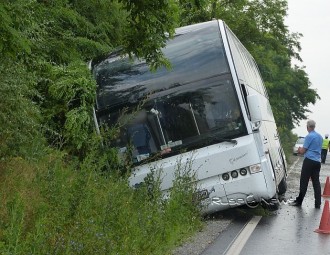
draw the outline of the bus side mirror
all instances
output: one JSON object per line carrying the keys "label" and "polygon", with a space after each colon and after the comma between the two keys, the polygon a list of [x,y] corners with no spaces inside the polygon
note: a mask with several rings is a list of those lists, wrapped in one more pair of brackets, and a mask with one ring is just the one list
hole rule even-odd
{"label": "bus side mirror", "polygon": [[258,130],[261,124],[262,119],[261,100],[260,96],[256,94],[252,95],[248,95],[247,98],[247,102],[249,109],[250,113],[251,121],[253,124],[253,130]]}

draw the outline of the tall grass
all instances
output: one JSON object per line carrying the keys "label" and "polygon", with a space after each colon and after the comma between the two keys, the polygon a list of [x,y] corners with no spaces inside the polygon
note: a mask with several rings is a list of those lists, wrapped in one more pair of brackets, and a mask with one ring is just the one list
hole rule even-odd
{"label": "tall grass", "polygon": [[54,152],[38,163],[26,161],[18,157],[0,164],[0,197],[1,201],[0,216],[0,254],[126,254],[166,254],[184,238],[188,236],[201,226],[198,207],[192,203],[193,199],[194,187],[191,183],[192,179],[189,171],[185,171],[178,174],[169,198],[165,201],[159,189],[159,178],[154,176],[150,181],[136,190],[128,186],[127,178],[106,172],[96,171],[97,166],[92,159],[87,157],[83,163],[79,163],[72,160],[68,163],[65,156]]}

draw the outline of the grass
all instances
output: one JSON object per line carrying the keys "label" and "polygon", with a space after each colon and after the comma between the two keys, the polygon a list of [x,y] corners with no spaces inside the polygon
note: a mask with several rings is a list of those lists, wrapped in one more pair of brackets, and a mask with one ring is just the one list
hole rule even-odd
{"label": "grass", "polygon": [[95,170],[89,161],[82,164],[68,164],[60,154],[52,154],[37,163],[31,163],[19,158],[14,158],[7,162],[0,162],[0,196],[2,203],[0,210],[0,254],[137,254],[168,254],[177,244],[200,228],[201,221],[197,207],[189,202],[185,203],[192,195],[192,190],[187,190],[185,180],[179,178],[174,187],[168,200],[163,200],[155,181],[154,190],[152,196],[147,186],[134,190],[128,186],[127,179],[106,173],[101,173]]}

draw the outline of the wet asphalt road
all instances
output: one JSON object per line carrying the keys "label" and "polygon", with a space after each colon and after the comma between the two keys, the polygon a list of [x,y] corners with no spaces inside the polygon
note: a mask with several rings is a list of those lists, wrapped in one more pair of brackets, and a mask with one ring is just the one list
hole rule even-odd
{"label": "wet asphalt road", "polygon": [[[289,169],[287,181],[288,185],[288,189],[282,202],[279,209],[267,216],[263,216],[256,226],[252,233],[248,238],[240,253],[238,252],[233,254],[248,255],[276,255],[280,254],[299,255],[321,255],[330,254],[330,234],[321,234],[313,231],[320,227],[320,222],[326,199],[330,202],[330,198],[324,198],[322,196],[322,204],[320,209],[314,209],[314,191],[310,180],[307,193],[301,207],[294,207],[289,205],[289,199],[293,200],[299,193],[299,182],[301,167],[303,161],[303,157],[297,156],[293,158],[294,162]],[[237,239],[240,232],[243,232],[244,226],[251,218],[241,219],[238,222],[237,217],[229,226],[201,255],[212,255],[227,254],[229,249]],[[323,193],[327,176],[330,176],[330,153],[325,164],[322,164],[320,175],[321,191]]]}
{"label": "wet asphalt road", "polygon": [[[325,198],[322,198],[322,202],[321,209],[314,209],[314,194],[311,181],[310,180],[306,196],[301,207],[296,207],[290,206],[287,202],[283,201],[279,210],[272,215],[262,218],[254,231],[243,248],[241,255],[274,254],[282,254],[317,255],[330,254],[330,234],[320,234],[313,231],[319,228],[324,205]],[[294,198],[298,195],[299,187],[299,182],[301,165],[304,158],[297,156],[294,163],[290,168],[288,176],[288,190],[286,193],[286,199]],[[327,176],[330,176],[330,157],[329,154],[326,163],[322,165],[320,176],[321,188],[323,192]]]}

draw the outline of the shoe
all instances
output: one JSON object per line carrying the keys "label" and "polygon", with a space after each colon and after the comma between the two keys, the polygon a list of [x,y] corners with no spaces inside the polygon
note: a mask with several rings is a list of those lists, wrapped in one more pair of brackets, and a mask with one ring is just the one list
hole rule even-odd
{"label": "shoe", "polygon": [[320,209],[320,205],[315,205],[316,210],[317,209]]}
{"label": "shoe", "polygon": [[301,207],[302,204],[298,202],[296,200],[291,203],[289,204],[292,206]]}

